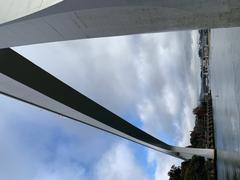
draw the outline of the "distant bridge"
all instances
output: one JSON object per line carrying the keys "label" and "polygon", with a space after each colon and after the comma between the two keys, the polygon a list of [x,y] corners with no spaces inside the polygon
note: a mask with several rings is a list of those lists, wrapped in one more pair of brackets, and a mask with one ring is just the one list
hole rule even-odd
{"label": "distant bridge", "polygon": [[166,144],[134,126],[73,89],[33,64],[23,57],[12,50],[7,47],[9,47],[39,43],[101,37],[156,32],[178,30],[240,26],[240,1],[236,0],[203,0],[199,1],[185,0],[78,0],[0,0],[0,48],[7,48],[0,50],[0,92],[6,95],[34,105],[39,107],[84,123],[130,140],[161,152],[184,159],[189,159],[194,155],[199,155],[208,158],[214,158],[214,149],[209,149],[187,148],[176,147]]}

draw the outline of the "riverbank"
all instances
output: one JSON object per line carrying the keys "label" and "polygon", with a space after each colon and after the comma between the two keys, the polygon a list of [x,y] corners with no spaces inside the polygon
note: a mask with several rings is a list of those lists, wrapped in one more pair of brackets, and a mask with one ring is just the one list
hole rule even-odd
{"label": "riverbank", "polygon": [[[193,131],[191,134],[191,141],[192,147],[203,148],[216,149],[215,143],[214,130],[214,121],[213,112],[212,97],[210,85],[209,80],[209,63],[211,36],[210,38],[211,32],[209,29],[200,29],[199,32],[199,52],[198,52],[201,64],[201,74],[200,72],[201,80],[201,90],[199,100],[200,101],[199,106],[194,109],[193,112],[196,118],[195,122],[195,126]],[[215,149],[215,159],[205,159],[205,167],[207,171],[207,180],[217,180],[216,153]],[[196,133],[197,135],[199,137],[196,137]]]}
{"label": "riverbank", "polygon": [[[201,79],[202,83],[201,88],[200,101],[202,106],[205,106],[206,111],[204,119],[205,127],[205,147],[203,145],[202,148],[204,148],[216,149],[215,147],[214,124],[213,110],[211,89],[209,81],[209,66],[210,58],[209,60],[210,54],[211,32],[209,29],[201,29],[203,30],[199,30],[199,55],[201,63]],[[217,179],[217,170],[216,163],[217,159],[216,158],[216,150],[215,151],[215,156],[214,160],[210,159],[207,160],[207,170],[208,178],[209,180],[216,179]]]}
{"label": "riverbank", "polygon": [[[193,109],[193,113],[195,116],[195,125],[193,130],[190,134],[190,141],[191,145],[187,147],[198,148],[202,148],[215,149],[214,124],[213,113],[212,98],[211,90],[209,82],[209,66],[210,44],[210,35],[211,31],[208,29],[199,30],[199,42],[198,40],[199,49],[198,54],[200,59],[201,69],[200,73],[201,79],[201,89],[200,93],[198,106]],[[217,180],[216,155],[216,150],[215,152],[215,159],[206,159],[202,157],[194,156],[189,160],[182,162],[181,167],[172,166],[169,176],[170,176],[170,180],[183,180],[187,179],[200,180]]]}

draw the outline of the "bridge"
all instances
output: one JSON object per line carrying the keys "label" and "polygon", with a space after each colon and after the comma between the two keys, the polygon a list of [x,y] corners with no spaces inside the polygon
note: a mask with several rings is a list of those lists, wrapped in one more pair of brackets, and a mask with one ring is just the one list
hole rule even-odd
{"label": "bridge", "polygon": [[32,0],[0,0],[0,29],[0,48],[12,47],[16,46],[57,41],[62,41],[78,39],[92,38],[121,35],[155,32],[205,28],[214,28],[236,26],[240,26],[240,1],[236,0],[202,0],[198,1],[186,0],[99,0]]}
{"label": "bridge", "polygon": [[214,158],[214,149],[207,149],[176,147],[165,143],[134,126],[59,80],[54,77],[8,47],[50,42],[102,37],[143,33],[204,28],[205,27],[212,28],[240,26],[240,1],[236,0],[203,0],[199,1],[185,0],[180,1],[176,0],[89,0],[37,0],[33,2],[30,0],[9,0],[9,2],[0,0],[0,92],[6,95],[47,110],[97,128],[108,132],[164,153],[183,159],[190,159],[193,155],[197,155],[212,159]]}

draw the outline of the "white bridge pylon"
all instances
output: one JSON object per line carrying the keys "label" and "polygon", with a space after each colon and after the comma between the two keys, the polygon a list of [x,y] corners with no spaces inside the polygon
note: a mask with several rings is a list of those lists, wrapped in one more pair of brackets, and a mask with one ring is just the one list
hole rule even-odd
{"label": "white bridge pylon", "polygon": [[44,109],[71,119],[94,127],[108,132],[145,146],[184,160],[189,159],[194,155],[201,156],[212,159],[214,158],[214,149],[187,148],[171,146],[150,135],[121,118],[72,88],[32,63],[25,58],[9,48],[0,50],[0,93]]}
{"label": "white bridge pylon", "polygon": [[240,1],[236,0],[203,0],[199,1],[187,0],[62,0],[0,0],[0,47],[3,48],[40,43],[81,39],[121,35],[156,32],[177,30],[181,30],[205,28],[218,28],[225,27],[240,26]]}

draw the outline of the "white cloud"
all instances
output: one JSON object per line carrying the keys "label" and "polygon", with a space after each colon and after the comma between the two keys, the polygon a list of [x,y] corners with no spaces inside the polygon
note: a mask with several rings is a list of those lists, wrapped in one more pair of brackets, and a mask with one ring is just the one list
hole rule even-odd
{"label": "white cloud", "polygon": [[[141,36],[142,49],[140,58],[140,62],[137,66],[141,84],[142,84],[145,94],[139,99],[137,106],[137,111],[143,123],[145,130],[166,141],[176,144],[184,137],[189,137],[189,128],[193,127],[194,118],[184,118],[189,117],[192,112],[183,109],[192,109],[197,103],[196,97],[198,96],[196,88],[196,76],[200,76],[196,70],[196,62],[197,60],[193,54],[196,50],[196,33],[178,32],[179,33],[162,34],[162,36],[152,36],[152,38],[145,36]],[[183,124],[190,124],[187,129],[183,128]]]}
{"label": "white cloud", "polygon": [[85,180],[89,179],[86,175],[85,169],[78,165],[74,165],[73,163],[69,164],[57,164],[44,167],[43,169],[38,171],[38,172],[33,179],[34,180],[73,180]]}
{"label": "white cloud", "polygon": [[113,180],[111,179],[120,180],[139,179],[144,180],[148,180],[147,176],[144,172],[144,171],[137,161],[137,159],[134,155],[130,148],[124,143],[120,142],[120,143],[113,145],[103,156],[101,160],[97,163],[96,170],[96,179],[103,180],[101,179],[108,180]]}
{"label": "white cloud", "polygon": [[163,91],[164,94],[163,95],[165,103],[163,104],[166,104],[166,111],[167,111],[173,116],[180,110],[176,108],[180,108],[177,106],[179,103],[180,102],[176,102],[180,99],[176,97],[176,93],[175,95],[174,93],[169,87],[165,87]]}
{"label": "white cloud", "polygon": [[163,155],[165,154],[159,153],[157,152],[152,150],[148,150],[148,163],[152,164],[155,163],[155,167],[156,167],[154,175],[154,180],[169,180],[169,178],[168,173],[172,165],[180,166],[180,165],[182,161],[176,158],[169,156]]}
{"label": "white cloud", "polygon": [[[178,127],[180,129],[177,129],[181,132],[181,136],[178,140],[177,145],[180,146],[184,146],[182,147],[189,145],[190,145],[190,131],[194,130],[193,129],[194,124],[192,120],[195,118],[195,117],[192,112],[192,107],[186,106],[185,106],[183,110],[182,117],[183,120]],[[182,129],[182,133],[181,131]]]}

